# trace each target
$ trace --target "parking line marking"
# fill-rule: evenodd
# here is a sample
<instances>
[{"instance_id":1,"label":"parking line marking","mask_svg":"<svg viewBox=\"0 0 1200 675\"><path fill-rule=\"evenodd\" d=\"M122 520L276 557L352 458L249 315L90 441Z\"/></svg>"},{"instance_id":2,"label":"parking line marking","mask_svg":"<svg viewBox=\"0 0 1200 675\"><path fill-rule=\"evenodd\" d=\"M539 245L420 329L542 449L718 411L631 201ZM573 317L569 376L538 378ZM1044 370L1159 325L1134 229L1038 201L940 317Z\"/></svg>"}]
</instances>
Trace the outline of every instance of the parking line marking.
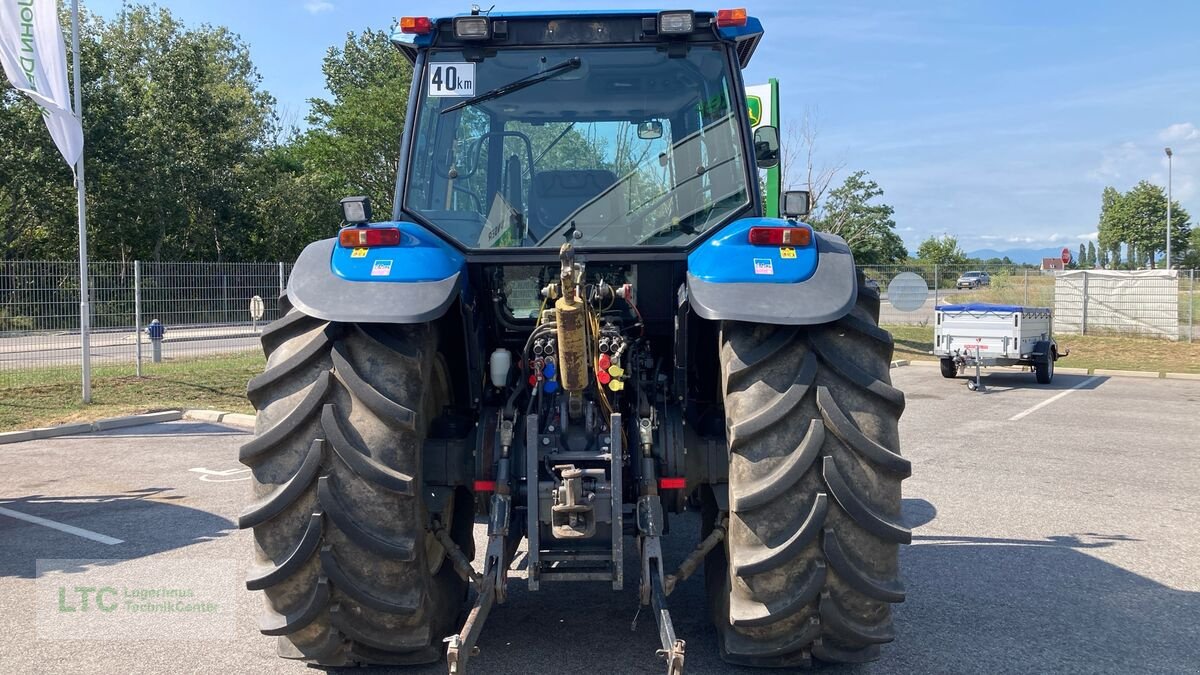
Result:
<instances>
[{"instance_id":1,"label":"parking line marking","mask_svg":"<svg viewBox=\"0 0 1200 675\"><path fill-rule=\"evenodd\" d=\"M0 515L6 515L15 519L39 525L84 538L108 545L114 545L124 543L122 540L88 530L47 519L0 507Z\"/></svg>"},{"instance_id":2,"label":"parking line marking","mask_svg":"<svg viewBox=\"0 0 1200 675\"><path fill-rule=\"evenodd\" d=\"M1099 376L1093 376L1064 391L1029 408L1011 417L1008 421L1017 421L1079 389L1084 387L1101 377Z\"/></svg>"}]
</instances>

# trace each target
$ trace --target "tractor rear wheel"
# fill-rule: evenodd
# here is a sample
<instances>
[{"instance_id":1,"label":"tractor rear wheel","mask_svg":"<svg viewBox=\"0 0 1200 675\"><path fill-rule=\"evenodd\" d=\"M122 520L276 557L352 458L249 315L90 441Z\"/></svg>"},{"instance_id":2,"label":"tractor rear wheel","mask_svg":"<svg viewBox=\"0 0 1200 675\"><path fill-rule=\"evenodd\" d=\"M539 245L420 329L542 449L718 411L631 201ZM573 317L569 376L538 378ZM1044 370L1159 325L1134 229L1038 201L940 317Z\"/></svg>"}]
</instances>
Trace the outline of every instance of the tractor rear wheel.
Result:
<instances>
[{"instance_id":1,"label":"tractor rear wheel","mask_svg":"<svg viewBox=\"0 0 1200 675\"><path fill-rule=\"evenodd\" d=\"M436 519L469 556L473 554L471 495L444 491L438 500L421 482L421 450L427 430L448 399L445 362L437 352L436 330L430 325L395 326L327 323L292 309L264 330L261 343L268 357L266 371L249 382L247 394L258 412L255 437L241 448L240 460L252 469L252 502L239 518L239 528L253 528L254 561L246 587L264 592L266 611L259 624L263 634L278 636L280 655L324 666L429 663L442 658L444 636L451 634L467 588L431 531Z\"/></svg>"},{"instance_id":2,"label":"tractor rear wheel","mask_svg":"<svg viewBox=\"0 0 1200 675\"><path fill-rule=\"evenodd\" d=\"M901 524L901 480L911 474L910 462L898 454L898 419L904 407L904 395L889 384L893 339L878 326L878 294L860 281L858 305L849 315L831 324L803 327L726 322L722 325L720 343L728 444L730 449L728 536L706 561L706 580L723 659L734 664L787 668L808 665L813 658L829 662L861 662L878 659L879 645L893 640L891 603L903 601L905 591L898 577L898 544L911 542L911 532ZM709 499L708 528L715 519L715 508Z\"/></svg>"}]
</instances>

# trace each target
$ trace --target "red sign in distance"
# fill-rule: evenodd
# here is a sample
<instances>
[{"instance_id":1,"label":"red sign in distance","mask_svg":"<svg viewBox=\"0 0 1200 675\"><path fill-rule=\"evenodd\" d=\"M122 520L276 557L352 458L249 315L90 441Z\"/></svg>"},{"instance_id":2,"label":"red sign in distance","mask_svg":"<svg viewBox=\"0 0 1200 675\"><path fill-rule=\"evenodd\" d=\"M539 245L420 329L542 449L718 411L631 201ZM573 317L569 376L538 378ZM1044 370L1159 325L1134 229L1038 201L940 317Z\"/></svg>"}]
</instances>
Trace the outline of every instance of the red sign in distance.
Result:
<instances>
[{"instance_id":1,"label":"red sign in distance","mask_svg":"<svg viewBox=\"0 0 1200 675\"><path fill-rule=\"evenodd\" d=\"M1065 247L1062 249L1061 256L1062 261L1064 264L1069 264L1071 260L1071 252L1069 248Z\"/></svg>"}]
</instances>

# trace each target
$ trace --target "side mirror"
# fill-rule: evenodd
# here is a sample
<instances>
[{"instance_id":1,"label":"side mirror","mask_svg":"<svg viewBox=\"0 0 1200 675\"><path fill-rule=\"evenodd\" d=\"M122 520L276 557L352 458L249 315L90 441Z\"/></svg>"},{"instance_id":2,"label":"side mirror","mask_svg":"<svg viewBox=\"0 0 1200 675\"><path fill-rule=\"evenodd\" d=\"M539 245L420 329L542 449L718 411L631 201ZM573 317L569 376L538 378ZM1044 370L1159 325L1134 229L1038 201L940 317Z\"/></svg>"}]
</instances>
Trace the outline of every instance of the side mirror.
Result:
<instances>
[{"instance_id":1,"label":"side mirror","mask_svg":"<svg viewBox=\"0 0 1200 675\"><path fill-rule=\"evenodd\" d=\"M780 142L778 128L771 126L766 126L757 128L754 134L754 145L755 155L758 167L762 169L769 169L778 165L780 160Z\"/></svg>"},{"instance_id":2,"label":"side mirror","mask_svg":"<svg viewBox=\"0 0 1200 675\"><path fill-rule=\"evenodd\" d=\"M637 134L640 140L654 140L662 137L664 128L661 121L653 120L638 123L637 128Z\"/></svg>"},{"instance_id":3,"label":"side mirror","mask_svg":"<svg viewBox=\"0 0 1200 675\"><path fill-rule=\"evenodd\" d=\"M793 219L801 218L808 215L811 210L811 194L807 191L786 191L783 196L782 213L786 218Z\"/></svg>"}]
</instances>

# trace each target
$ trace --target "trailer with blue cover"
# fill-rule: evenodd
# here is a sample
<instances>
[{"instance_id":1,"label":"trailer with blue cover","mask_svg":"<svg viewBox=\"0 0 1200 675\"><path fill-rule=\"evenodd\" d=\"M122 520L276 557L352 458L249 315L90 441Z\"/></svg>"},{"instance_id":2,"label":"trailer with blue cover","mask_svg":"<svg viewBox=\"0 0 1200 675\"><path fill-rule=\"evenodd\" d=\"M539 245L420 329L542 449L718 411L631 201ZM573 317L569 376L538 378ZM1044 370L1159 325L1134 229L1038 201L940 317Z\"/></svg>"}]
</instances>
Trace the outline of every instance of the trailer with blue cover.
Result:
<instances>
[{"instance_id":1,"label":"trailer with blue cover","mask_svg":"<svg viewBox=\"0 0 1200 675\"><path fill-rule=\"evenodd\" d=\"M982 303L938 305L935 310L934 355L939 358L943 377L954 378L973 365L977 376L967 384L972 389L982 389L978 369L988 366L1025 366L1031 368L1039 384L1049 384L1053 378L1055 361L1066 354L1060 352L1053 335L1053 313L1051 308Z\"/></svg>"},{"instance_id":2,"label":"trailer with blue cover","mask_svg":"<svg viewBox=\"0 0 1200 675\"><path fill-rule=\"evenodd\" d=\"M403 17L392 40L413 70L392 208L378 220L365 196L342 199L343 224L299 255L282 302L289 312L262 333L268 368L247 386L258 428L239 456L252 470L253 495L238 524L253 531L253 564L246 586L265 595L261 632L278 638L280 655L327 667L445 661L451 673L464 672L473 657L488 615L502 612L518 562L529 591L577 596L579 615L590 615L578 584L639 591L629 616L646 607L669 674L683 671L686 641L672 622L672 592L702 566L717 650L729 663L770 668L874 660L894 635L891 606L904 599L897 548L912 537L901 521L900 483L911 471L899 450L898 423L905 397L889 381L893 338L878 326L879 292L862 281L846 241L806 225L808 194L787 193L781 218L765 217L758 171L779 164L779 130L751 127L742 76L764 34L762 24L743 10L484 13L448 17ZM689 537L691 553L677 560L664 557L663 537ZM676 513L699 510L700 532L671 526ZM476 552L472 533L477 513L487 518L487 547ZM564 643L556 670L598 667L570 661L577 652Z\"/></svg>"}]
</instances>

